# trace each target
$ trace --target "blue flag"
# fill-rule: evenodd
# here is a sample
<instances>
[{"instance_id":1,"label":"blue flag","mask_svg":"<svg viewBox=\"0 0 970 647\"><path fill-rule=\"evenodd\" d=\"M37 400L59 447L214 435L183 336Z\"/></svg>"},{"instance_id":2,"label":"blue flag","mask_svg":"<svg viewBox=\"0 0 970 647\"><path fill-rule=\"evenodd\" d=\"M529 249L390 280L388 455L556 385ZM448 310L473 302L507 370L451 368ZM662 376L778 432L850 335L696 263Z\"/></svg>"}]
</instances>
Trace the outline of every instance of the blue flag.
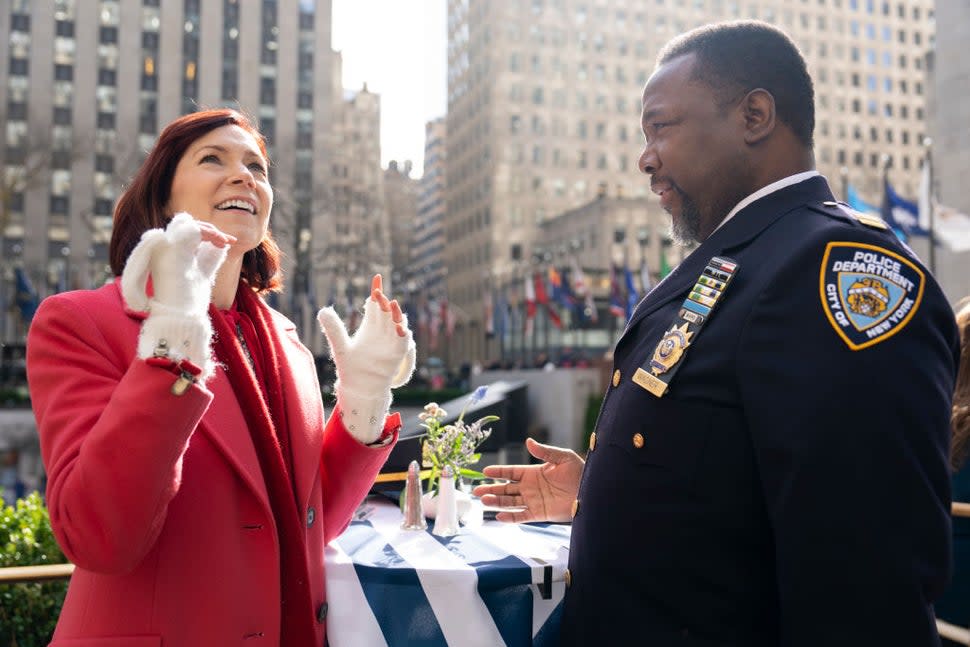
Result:
<instances>
[{"instance_id":1,"label":"blue flag","mask_svg":"<svg viewBox=\"0 0 970 647\"><path fill-rule=\"evenodd\" d=\"M628 265L624 264L624 273L626 292L626 304L625 315L628 321L632 316L633 312L639 300L639 296L636 289L633 275Z\"/></svg>"},{"instance_id":2,"label":"blue flag","mask_svg":"<svg viewBox=\"0 0 970 647\"><path fill-rule=\"evenodd\" d=\"M493 320L493 324L494 332L500 339L504 337L509 329L509 303L504 293L500 290L497 295L497 297L494 301Z\"/></svg>"},{"instance_id":3,"label":"blue flag","mask_svg":"<svg viewBox=\"0 0 970 647\"><path fill-rule=\"evenodd\" d=\"M929 232L919 225L919 210L917 204L903 198L897 194L886 178L884 182L884 196L881 216L886 222L901 239L905 241L908 236L928 236Z\"/></svg>"},{"instance_id":4,"label":"blue flag","mask_svg":"<svg viewBox=\"0 0 970 647\"><path fill-rule=\"evenodd\" d=\"M863 213L879 213L880 209L862 199L855 188L850 184L848 183L846 201L850 207L856 211Z\"/></svg>"},{"instance_id":5,"label":"blue flag","mask_svg":"<svg viewBox=\"0 0 970 647\"><path fill-rule=\"evenodd\" d=\"M626 310L618 273L618 269L616 265L611 264L610 277L610 290L609 309L612 314L617 317L623 316Z\"/></svg>"},{"instance_id":6,"label":"blue flag","mask_svg":"<svg viewBox=\"0 0 970 647\"><path fill-rule=\"evenodd\" d=\"M16 290L14 299L20 311L23 321L29 325L37 309L39 302L38 294L37 293L23 269L18 267L15 271Z\"/></svg>"}]
</instances>

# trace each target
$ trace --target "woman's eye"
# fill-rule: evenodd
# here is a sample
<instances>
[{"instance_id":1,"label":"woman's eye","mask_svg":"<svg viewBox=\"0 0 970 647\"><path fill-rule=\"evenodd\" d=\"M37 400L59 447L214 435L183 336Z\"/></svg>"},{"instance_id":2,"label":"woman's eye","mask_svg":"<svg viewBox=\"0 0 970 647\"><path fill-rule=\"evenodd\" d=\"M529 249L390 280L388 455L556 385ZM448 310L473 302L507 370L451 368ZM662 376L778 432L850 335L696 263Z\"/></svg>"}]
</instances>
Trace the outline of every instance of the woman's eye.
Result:
<instances>
[{"instance_id":1,"label":"woman's eye","mask_svg":"<svg viewBox=\"0 0 970 647\"><path fill-rule=\"evenodd\" d=\"M262 174L265 174L265 169L263 165L259 163L250 163L249 167L251 171Z\"/></svg>"},{"instance_id":2,"label":"woman's eye","mask_svg":"<svg viewBox=\"0 0 970 647\"><path fill-rule=\"evenodd\" d=\"M218 162L219 160L217 156L213 154L206 154L200 161L200 163Z\"/></svg>"}]
</instances>

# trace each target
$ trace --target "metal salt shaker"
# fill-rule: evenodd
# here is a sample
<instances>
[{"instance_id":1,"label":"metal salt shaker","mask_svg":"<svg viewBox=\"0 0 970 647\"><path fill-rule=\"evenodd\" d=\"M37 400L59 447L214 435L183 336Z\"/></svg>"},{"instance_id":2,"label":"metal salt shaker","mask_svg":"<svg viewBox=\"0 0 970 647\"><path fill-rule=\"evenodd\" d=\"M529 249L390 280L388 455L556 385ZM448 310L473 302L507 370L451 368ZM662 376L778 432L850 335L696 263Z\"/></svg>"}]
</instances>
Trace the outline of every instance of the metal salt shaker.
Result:
<instances>
[{"instance_id":1,"label":"metal salt shaker","mask_svg":"<svg viewBox=\"0 0 970 647\"><path fill-rule=\"evenodd\" d=\"M405 530L425 530L427 526L422 506L422 488L420 480L419 467L417 460L412 460L408 467L404 499L404 517L400 527Z\"/></svg>"}]
</instances>

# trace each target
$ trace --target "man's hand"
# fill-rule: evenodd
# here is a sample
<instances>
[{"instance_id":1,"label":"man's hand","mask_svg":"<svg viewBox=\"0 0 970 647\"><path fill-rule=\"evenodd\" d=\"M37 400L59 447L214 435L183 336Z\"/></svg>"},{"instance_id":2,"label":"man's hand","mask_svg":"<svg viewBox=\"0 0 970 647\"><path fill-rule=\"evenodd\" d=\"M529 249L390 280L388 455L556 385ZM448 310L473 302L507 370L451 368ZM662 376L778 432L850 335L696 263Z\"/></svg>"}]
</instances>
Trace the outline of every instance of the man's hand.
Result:
<instances>
[{"instance_id":1,"label":"man's hand","mask_svg":"<svg viewBox=\"0 0 970 647\"><path fill-rule=\"evenodd\" d=\"M516 508L520 510L498 512L496 520L520 523L538 521L570 521L572 516L572 506L578 492L580 480L585 463L581 457L571 450L544 445L528 437L525 446L532 456L545 462L539 465L492 465L484 468L484 474L489 477L508 480L508 483L477 486L473 493L480 497L484 505L505 508Z\"/></svg>"}]
</instances>

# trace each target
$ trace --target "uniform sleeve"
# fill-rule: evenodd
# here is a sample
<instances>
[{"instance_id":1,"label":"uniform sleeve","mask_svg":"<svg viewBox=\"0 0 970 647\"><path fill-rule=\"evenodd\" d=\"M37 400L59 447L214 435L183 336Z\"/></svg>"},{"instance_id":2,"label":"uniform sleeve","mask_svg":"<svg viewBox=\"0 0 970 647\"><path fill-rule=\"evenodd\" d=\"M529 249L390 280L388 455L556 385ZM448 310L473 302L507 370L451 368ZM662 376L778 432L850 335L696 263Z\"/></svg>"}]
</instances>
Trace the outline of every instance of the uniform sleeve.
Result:
<instances>
[{"instance_id":1,"label":"uniform sleeve","mask_svg":"<svg viewBox=\"0 0 970 647\"><path fill-rule=\"evenodd\" d=\"M68 297L51 297L43 302L31 325L28 338L27 372L45 466L48 474L47 498L53 530L67 557L78 566L100 573L125 573L136 567L152 547L165 520L167 506L179 489L182 459L191 435L213 397L204 387L191 387L182 397L170 394L174 374L138 359L123 367L104 336L111 334Z\"/></svg>"},{"instance_id":2,"label":"uniform sleeve","mask_svg":"<svg viewBox=\"0 0 970 647\"><path fill-rule=\"evenodd\" d=\"M326 544L346 529L356 508L367 494L394 446L401 426L401 414L395 413L387 416L383 430L391 434L391 440L382 446L364 446L345 429L337 407L332 413L324 431L321 466L321 481L324 504L324 540Z\"/></svg>"},{"instance_id":3,"label":"uniform sleeve","mask_svg":"<svg viewBox=\"0 0 970 647\"><path fill-rule=\"evenodd\" d=\"M950 491L947 465L950 409L958 348L953 315L941 292L927 273L922 296L909 320L900 319L879 342L854 351L836 331L823 303L822 261L829 243L819 240L794 250L759 298L740 337L737 362L742 403L754 445L775 541L783 645L797 646L877 644L917 645L936 634L932 604L945 587L950 571ZM867 245L887 247L888 242L860 229L852 233Z\"/></svg>"}]
</instances>

